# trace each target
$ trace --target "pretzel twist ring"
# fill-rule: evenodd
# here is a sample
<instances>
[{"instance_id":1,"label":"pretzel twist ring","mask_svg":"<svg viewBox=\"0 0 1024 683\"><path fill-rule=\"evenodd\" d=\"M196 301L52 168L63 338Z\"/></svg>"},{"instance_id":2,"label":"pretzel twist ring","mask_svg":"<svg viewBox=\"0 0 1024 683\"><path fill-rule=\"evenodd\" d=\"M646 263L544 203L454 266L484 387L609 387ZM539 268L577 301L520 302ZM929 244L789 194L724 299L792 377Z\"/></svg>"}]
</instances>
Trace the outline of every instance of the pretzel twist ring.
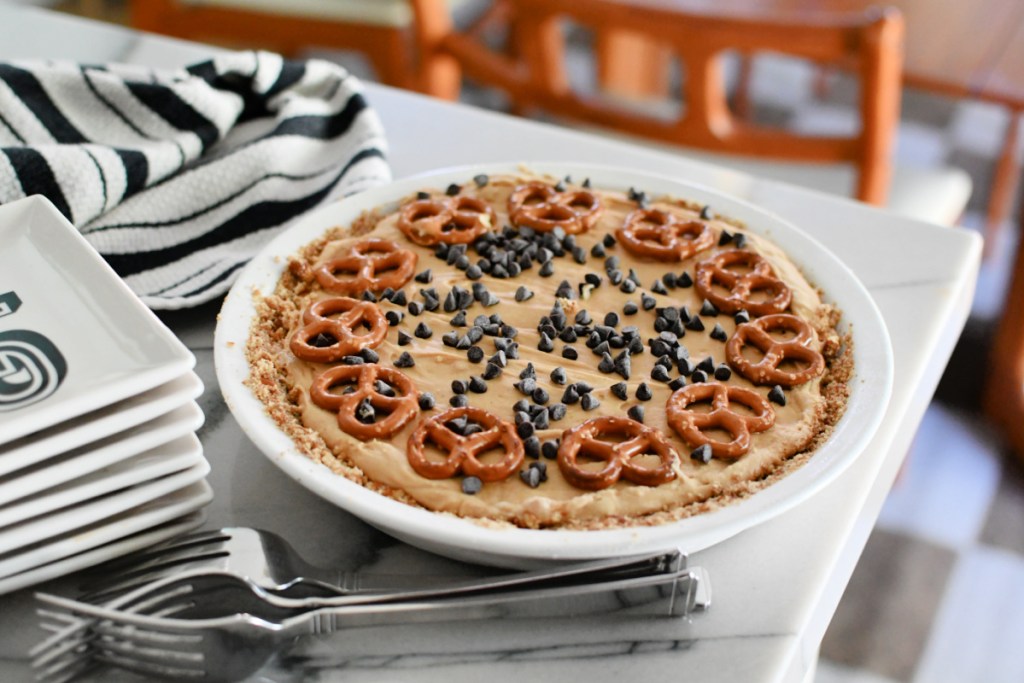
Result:
<instances>
[{"instance_id":1,"label":"pretzel twist ring","mask_svg":"<svg viewBox=\"0 0 1024 683\"><path fill-rule=\"evenodd\" d=\"M788 388L806 382L822 373L825 367L824 359L821 353L810 347L815 338L811 326L801 318L787 314L774 314L738 326L726 345L726 355L728 362L744 377L758 385L777 384ZM760 350L764 356L755 363L742 355L743 348L748 344ZM778 367L785 360L799 361L805 365L802 369L791 371L782 370ZM771 336L772 331L787 331L795 333L795 338L780 341Z\"/></svg>"},{"instance_id":2,"label":"pretzel twist ring","mask_svg":"<svg viewBox=\"0 0 1024 683\"><path fill-rule=\"evenodd\" d=\"M348 355L356 353L366 348L375 348L385 339L388 329L388 323L378 306L370 302L344 297L336 297L318 301L310 305L303 313L303 326L294 333L290 341L290 349L295 356L306 361L324 363L335 362ZM332 344L321 346L314 343L320 335L326 335L334 340ZM357 330L364 324L369 328L365 334L358 334ZM343 314L335 318L329 317L339 313Z\"/></svg>"},{"instance_id":3,"label":"pretzel twist ring","mask_svg":"<svg viewBox=\"0 0 1024 683\"><path fill-rule=\"evenodd\" d=\"M739 250L725 251L697 264L695 286L699 293L723 312L732 313L745 309L752 315L757 316L781 313L789 306L793 293L783 281L775 276L769 262L753 251ZM729 269L734 266L749 268L749 272L738 273ZM716 284L728 290L728 294L720 294L715 288ZM768 298L754 297L761 293L766 293Z\"/></svg>"},{"instance_id":4,"label":"pretzel twist ring","mask_svg":"<svg viewBox=\"0 0 1024 683\"><path fill-rule=\"evenodd\" d=\"M418 412L417 392L411 380L400 371L374 364L353 365L343 365L331 368L315 378L310 388L310 395L314 404L326 410L336 411L339 427L345 432L361 440L390 437L407 424ZM360 405L365 399L377 411L383 410L386 414L383 418L370 423L360 421L358 413ZM342 383L350 383L355 380L355 389L347 393L336 394L329 390ZM381 392L376 384L379 379L391 386L398 395L389 395Z\"/></svg>"},{"instance_id":5,"label":"pretzel twist ring","mask_svg":"<svg viewBox=\"0 0 1024 683\"><path fill-rule=\"evenodd\" d=\"M623 225L617 229L616 236L627 250L638 256L648 256L663 261L682 261L705 249L714 245L716 238L710 226L701 221L694 220L682 221L673 214L657 209L639 209L630 213Z\"/></svg>"},{"instance_id":6,"label":"pretzel twist ring","mask_svg":"<svg viewBox=\"0 0 1024 683\"><path fill-rule=\"evenodd\" d=\"M525 455L524 446L513 425L482 409L471 407L458 407L422 420L415 429L409 439L407 449L407 458L413 469L422 476L429 479L446 479L460 473L466 476L474 476L485 482L492 482L506 479L520 467ZM479 425L485 430L465 436L457 433L445 424L462 416ZM427 459L424 449L427 439L449 454L444 461ZM482 454L499 445L505 449L505 455L500 461L493 463L482 463L479 458Z\"/></svg>"},{"instance_id":7,"label":"pretzel twist ring","mask_svg":"<svg viewBox=\"0 0 1024 683\"><path fill-rule=\"evenodd\" d=\"M577 234L587 231L599 218L601 211L601 203L596 195L586 190L568 191L559 191L542 182L536 181L515 187L508 200L508 210L510 219L515 225L528 227L541 232L549 232L559 227L569 234Z\"/></svg>"},{"instance_id":8,"label":"pretzel twist ring","mask_svg":"<svg viewBox=\"0 0 1024 683\"><path fill-rule=\"evenodd\" d=\"M749 450L751 433L765 431L774 424L775 414L766 399L751 389L712 382L689 385L679 389L672 394L666 405L668 423L690 446L697 447L706 444L710 445L713 456L721 458L738 458ZM723 429L732 437L730 442L718 441L705 435L703 429ZM688 408L693 403L711 399L711 410L707 412L697 412ZM749 415L736 412L729 407L733 402L742 404L755 414Z\"/></svg>"},{"instance_id":9,"label":"pretzel twist ring","mask_svg":"<svg viewBox=\"0 0 1024 683\"><path fill-rule=\"evenodd\" d=\"M673 467L679 458L662 433L627 418L606 416L590 419L563 433L557 457L559 468L564 478L573 486L587 490L600 490L610 487L621 479L645 486L657 486L673 480L677 476ZM649 467L633 462L633 457L653 452L661 461L657 467ZM579 464L580 455L606 462L600 470L586 469ZM604 436L625 437L626 441L614 442L600 440Z\"/></svg>"},{"instance_id":10,"label":"pretzel twist ring","mask_svg":"<svg viewBox=\"0 0 1024 683\"><path fill-rule=\"evenodd\" d=\"M401 207L397 226L410 240L422 246L433 246L439 243L455 244L470 243L497 225L496 215L490 205L480 199L467 196L456 196L414 200Z\"/></svg>"},{"instance_id":11,"label":"pretzel twist ring","mask_svg":"<svg viewBox=\"0 0 1024 683\"><path fill-rule=\"evenodd\" d=\"M390 288L398 290L411 279L414 273L418 257L414 252L401 248L393 241L382 239L367 239L354 245L341 256L324 263L315 269L314 274L319 284L328 291L346 295L360 295L366 291L378 292Z\"/></svg>"}]
</instances>

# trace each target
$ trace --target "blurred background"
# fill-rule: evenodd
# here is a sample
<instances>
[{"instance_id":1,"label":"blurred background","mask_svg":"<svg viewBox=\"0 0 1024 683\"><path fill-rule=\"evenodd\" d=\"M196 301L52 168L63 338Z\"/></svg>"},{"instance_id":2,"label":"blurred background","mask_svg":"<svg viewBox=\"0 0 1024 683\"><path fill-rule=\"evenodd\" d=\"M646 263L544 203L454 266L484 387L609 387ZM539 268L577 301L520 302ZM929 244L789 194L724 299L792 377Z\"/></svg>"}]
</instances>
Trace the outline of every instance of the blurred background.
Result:
<instances>
[{"instance_id":1,"label":"blurred background","mask_svg":"<svg viewBox=\"0 0 1024 683\"><path fill-rule=\"evenodd\" d=\"M1024 457L1010 445L1024 421L1015 420L1006 389L1020 393L1020 330L1009 327L1017 314L1006 303L1015 265L1021 219L1019 169L1024 144L1017 132L1024 95L1024 46L1024 3L1016 1L899 3L907 35L898 121L893 121L891 166L912 171L914 179L943 177L956 181L920 198L927 220L946 200L949 229L976 230L986 236L986 250L971 317L823 643L818 679L822 683L1024 682L1024 498ZM188 28L186 37L236 48L263 47L298 57L321 57L340 62L361 78L418 88L409 66L417 64L414 17L409 4L394 0L252 0L192 0L185 4L250 10L241 20L206 21ZM845 136L858 129L863 86L845 64L825 68L803 59L738 49L724 61L730 106L745 121L779 130ZM634 44L617 54L620 61L594 66L599 40L583 26L569 30L565 60L568 82L584 93L599 94L610 69L629 87L614 94L620 108L664 118L683 105L676 99L654 100L662 84L678 87L687 78L680 66ZM24 0L65 12L182 35L187 30L159 13L166 0ZM504 1L450 0L455 26L507 52L513 49ZM825 5L858 9L864 2L663 1L657 4L736 14L778 4L797 17L816 18ZM467 79L456 95L466 103L516 114L540 116L502 92ZM992 66L979 81L981 68L967 45L979 45ZM285 20L293 15L320 27L316 30L292 30ZM753 172L801 181L768 163ZM387 26L390 32L375 34L358 22ZM970 198L958 202L954 196L970 180ZM706 150L679 148L677 153L707 156ZM933 59L934 69L924 74L924 59ZM338 22L356 25L356 31L334 27ZM559 124L565 117L543 116ZM946 54L932 54L944 44Z\"/></svg>"}]
</instances>

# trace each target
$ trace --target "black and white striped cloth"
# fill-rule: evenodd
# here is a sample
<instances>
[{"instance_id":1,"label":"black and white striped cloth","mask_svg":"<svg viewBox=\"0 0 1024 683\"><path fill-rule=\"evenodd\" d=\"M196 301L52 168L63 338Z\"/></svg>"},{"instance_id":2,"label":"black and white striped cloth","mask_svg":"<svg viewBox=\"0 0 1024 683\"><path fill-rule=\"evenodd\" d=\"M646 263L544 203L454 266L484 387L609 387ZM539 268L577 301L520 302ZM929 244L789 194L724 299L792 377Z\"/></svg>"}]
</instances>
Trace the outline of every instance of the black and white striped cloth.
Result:
<instances>
[{"instance_id":1,"label":"black and white striped cloth","mask_svg":"<svg viewBox=\"0 0 1024 683\"><path fill-rule=\"evenodd\" d=\"M273 53L237 51L179 70L155 70L125 65L92 66L62 62L0 62L0 204L38 193L47 196L152 309L176 309L205 302L224 294L240 269L269 239L299 215L331 199L389 181L382 125L361 94L361 84L341 67L322 60L288 61Z\"/></svg>"}]
</instances>

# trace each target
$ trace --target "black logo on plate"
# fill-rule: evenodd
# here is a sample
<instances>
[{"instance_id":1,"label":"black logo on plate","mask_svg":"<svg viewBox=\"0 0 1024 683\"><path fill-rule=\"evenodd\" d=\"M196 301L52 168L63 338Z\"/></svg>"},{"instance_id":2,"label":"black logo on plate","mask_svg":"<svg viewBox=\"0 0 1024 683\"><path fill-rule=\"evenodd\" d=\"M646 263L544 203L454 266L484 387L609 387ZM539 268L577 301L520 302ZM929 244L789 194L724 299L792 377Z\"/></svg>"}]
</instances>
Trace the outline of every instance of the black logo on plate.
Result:
<instances>
[{"instance_id":1,"label":"black logo on plate","mask_svg":"<svg viewBox=\"0 0 1024 683\"><path fill-rule=\"evenodd\" d=\"M10 291L0 295L0 318L15 313L20 307L22 303L20 299L14 291Z\"/></svg>"},{"instance_id":2,"label":"black logo on plate","mask_svg":"<svg viewBox=\"0 0 1024 683\"><path fill-rule=\"evenodd\" d=\"M15 410L40 401L54 393L67 374L67 364L63 356L52 342L42 334L27 330L11 330L0 333L0 412ZM4 302L0 299L0 312Z\"/></svg>"}]
</instances>

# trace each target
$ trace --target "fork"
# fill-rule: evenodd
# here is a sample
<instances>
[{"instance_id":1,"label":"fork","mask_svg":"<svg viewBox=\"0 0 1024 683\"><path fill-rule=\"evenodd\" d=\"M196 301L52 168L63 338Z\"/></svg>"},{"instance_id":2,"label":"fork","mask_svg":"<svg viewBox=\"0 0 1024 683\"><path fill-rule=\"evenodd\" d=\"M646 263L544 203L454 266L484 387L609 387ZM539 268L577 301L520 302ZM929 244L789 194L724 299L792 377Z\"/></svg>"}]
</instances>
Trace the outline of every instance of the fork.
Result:
<instances>
[{"instance_id":1,"label":"fork","mask_svg":"<svg viewBox=\"0 0 1024 683\"><path fill-rule=\"evenodd\" d=\"M352 572L315 567L304 560L284 538L266 530L238 527L229 527L214 531L199 532L174 539L164 544L98 566L88 573L96 578L83 584L83 601L102 603L137 587L183 571L215 571L240 575L265 590L281 592L301 588L312 593L327 594L375 592L423 586L423 577Z\"/></svg>"},{"instance_id":2,"label":"fork","mask_svg":"<svg viewBox=\"0 0 1024 683\"><path fill-rule=\"evenodd\" d=\"M35 652L34 666L45 667L38 675L46 678L51 670L72 671L95 660L146 675L179 680L202 678L206 681L235 681L254 673L284 644L303 635L320 635L354 627L460 620L503 618L512 619L579 616L616 613L625 616L681 616L702 607L701 574L696 570L682 570L668 574L493 594L382 604L351 605L309 611L277 620L238 614L222 618L191 620L173 618L175 607L164 602L157 606L163 616L128 612L40 593L40 600L70 614L66 619L81 618L89 619L88 647L66 649L64 659ZM182 609L206 596L201 590L178 606Z\"/></svg>"},{"instance_id":3,"label":"fork","mask_svg":"<svg viewBox=\"0 0 1024 683\"><path fill-rule=\"evenodd\" d=\"M438 594L463 593L557 582L585 582L595 578L625 577L673 571L685 567L685 557L678 549L651 554L574 563L527 572L520 572L461 581L446 577L409 576L341 571L318 568L306 563L282 537L267 531L245 528L228 528L182 537L165 545L98 566L93 573L107 576L82 587L87 592L78 598L84 602L103 603L147 585L154 592L168 581L205 574L238 576L268 594L264 596L272 601L274 593L291 597L303 594L291 601L284 600L279 606L287 608L314 608L323 597L348 596L346 600L329 602L329 607L370 601L403 600L431 597Z\"/></svg>"}]
</instances>

